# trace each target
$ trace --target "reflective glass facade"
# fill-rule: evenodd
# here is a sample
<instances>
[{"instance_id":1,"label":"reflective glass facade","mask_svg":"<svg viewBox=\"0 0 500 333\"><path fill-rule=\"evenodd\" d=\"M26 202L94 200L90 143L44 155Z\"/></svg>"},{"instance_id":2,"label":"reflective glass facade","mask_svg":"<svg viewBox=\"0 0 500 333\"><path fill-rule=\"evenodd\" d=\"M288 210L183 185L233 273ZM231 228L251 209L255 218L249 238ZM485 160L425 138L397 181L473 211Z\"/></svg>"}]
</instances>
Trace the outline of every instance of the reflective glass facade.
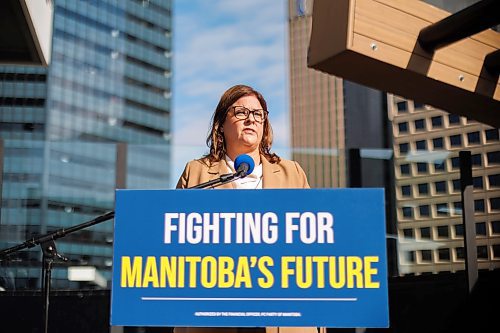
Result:
<instances>
[{"instance_id":1,"label":"reflective glass facade","mask_svg":"<svg viewBox=\"0 0 500 333\"><path fill-rule=\"evenodd\" d=\"M79 0L55 0L54 5L54 21L52 61L48 68L9 65L0 67L0 136L3 149L1 160L3 166L0 232L0 249L16 245L37 234L42 234L88 221L114 209L114 188L167 188L169 182L172 49L171 0L165 0ZM67 281L67 265L88 265L96 267L100 275L109 281L111 274L112 237L113 222L109 221L66 236L56 241L58 252L68 258L68 262L53 269L53 288L80 288L82 283ZM10 261L3 261L0 273L0 286L5 289L39 288L41 252L39 246L10 255Z\"/></svg>"},{"instance_id":2,"label":"reflective glass facade","mask_svg":"<svg viewBox=\"0 0 500 333\"><path fill-rule=\"evenodd\" d=\"M466 118L391 94L384 94L307 67L307 53L311 31L314 1L289 0L290 74L290 90L293 157L302 164L312 187L384 187L386 195L386 216L390 275L405 276L465 271L465 252L461 195L459 151L471 151L472 164L475 235L473 245L477 251L477 266L479 270L497 270L500 266L500 239L497 226L500 222L500 194L499 185L500 173L499 130ZM450 2L431 0L427 2L453 12L471 5L476 1L466 0Z\"/></svg>"},{"instance_id":3,"label":"reflective glass facade","mask_svg":"<svg viewBox=\"0 0 500 333\"><path fill-rule=\"evenodd\" d=\"M478 268L486 271L500 268L499 251L500 238L494 227L500 219L500 207L496 202L500 201L500 192L497 180L500 176L500 152L499 129L489 126L393 95L389 95L389 115L393 121L395 182L396 192L396 210L399 246L398 261L399 274L417 274L461 271L465 269L464 235L463 231L459 151L471 151L474 210ZM408 127L407 131L401 132L401 127Z\"/></svg>"}]
</instances>

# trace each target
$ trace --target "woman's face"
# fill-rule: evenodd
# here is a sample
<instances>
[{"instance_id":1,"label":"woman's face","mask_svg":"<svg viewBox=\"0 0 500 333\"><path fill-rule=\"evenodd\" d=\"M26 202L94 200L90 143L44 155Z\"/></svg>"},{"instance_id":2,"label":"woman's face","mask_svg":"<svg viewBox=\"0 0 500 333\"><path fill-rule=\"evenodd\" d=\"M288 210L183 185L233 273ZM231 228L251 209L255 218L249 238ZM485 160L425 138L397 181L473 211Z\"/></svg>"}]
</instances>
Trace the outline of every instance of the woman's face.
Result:
<instances>
[{"instance_id":1,"label":"woman's face","mask_svg":"<svg viewBox=\"0 0 500 333\"><path fill-rule=\"evenodd\" d=\"M223 125L223 130L228 154L231 158L235 158L232 155L251 152L259 149L259 146L262 139L263 133L264 122L259 123L255 118L254 113L250 113L247 119L238 119L235 115L236 111L234 107L244 107L251 111L260 109L263 115L264 112L258 99L253 95L249 96L244 96L237 100L230 108Z\"/></svg>"}]
</instances>

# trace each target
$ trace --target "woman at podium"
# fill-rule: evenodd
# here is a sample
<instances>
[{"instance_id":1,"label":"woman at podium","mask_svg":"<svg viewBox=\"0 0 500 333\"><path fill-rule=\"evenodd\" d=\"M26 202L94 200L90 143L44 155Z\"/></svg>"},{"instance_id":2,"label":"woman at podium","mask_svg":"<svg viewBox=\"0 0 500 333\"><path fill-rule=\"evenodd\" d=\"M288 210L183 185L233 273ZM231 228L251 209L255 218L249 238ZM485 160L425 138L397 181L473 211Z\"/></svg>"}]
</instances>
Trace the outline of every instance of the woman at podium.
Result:
<instances>
[{"instance_id":1,"label":"woman at podium","mask_svg":"<svg viewBox=\"0 0 500 333\"><path fill-rule=\"evenodd\" d=\"M254 166L253 171L245 176L223 184L215 184L219 188L236 188L251 189L274 188L310 188L304 171L297 162L284 159L271 152L273 133L268 115L267 104L263 96L251 87L244 85L236 85L225 91L218 104L212 117L211 129L206 141L210 150L208 154L199 159L188 162L177 184L177 188L188 188L217 179L224 175L236 172L235 161L238 156L247 155L253 160Z\"/></svg>"},{"instance_id":2,"label":"woman at podium","mask_svg":"<svg viewBox=\"0 0 500 333\"><path fill-rule=\"evenodd\" d=\"M223 93L212 117L211 124L211 129L206 141L210 150L208 154L199 159L193 160L187 163L177 183L177 188L201 188L200 184L208 184L202 187L213 187L229 189L295 188L309 188L307 178L302 168L297 162L284 159L271 152L273 133L268 114L267 104L263 96L250 86L242 85L235 85ZM313 327L278 327L256 328L226 328L176 327L174 333L214 333L218 332L229 333L315 333L326 330ZM240 158L244 163L237 163Z\"/></svg>"}]
</instances>

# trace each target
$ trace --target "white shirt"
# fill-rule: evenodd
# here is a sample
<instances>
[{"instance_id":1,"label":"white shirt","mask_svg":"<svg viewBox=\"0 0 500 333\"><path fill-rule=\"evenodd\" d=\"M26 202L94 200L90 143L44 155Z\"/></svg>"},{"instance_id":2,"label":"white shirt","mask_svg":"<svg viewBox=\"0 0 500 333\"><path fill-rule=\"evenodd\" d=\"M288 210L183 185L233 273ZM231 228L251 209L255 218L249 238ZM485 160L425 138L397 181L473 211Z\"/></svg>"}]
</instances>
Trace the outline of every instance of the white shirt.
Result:
<instances>
[{"instance_id":1,"label":"white shirt","mask_svg":"<svg viewBox=\"0 0 500 333\"><path fill-rule=\"evenodd\" d=\"M262 163L257 166L255 166L253 172L245 177L238 179L233 182L234 187L238 189L262 189ZM234 167L234 163L226 154L225 159L228 167L228 171L232 173L236 172Z\"/></svg>"}]
</instances>

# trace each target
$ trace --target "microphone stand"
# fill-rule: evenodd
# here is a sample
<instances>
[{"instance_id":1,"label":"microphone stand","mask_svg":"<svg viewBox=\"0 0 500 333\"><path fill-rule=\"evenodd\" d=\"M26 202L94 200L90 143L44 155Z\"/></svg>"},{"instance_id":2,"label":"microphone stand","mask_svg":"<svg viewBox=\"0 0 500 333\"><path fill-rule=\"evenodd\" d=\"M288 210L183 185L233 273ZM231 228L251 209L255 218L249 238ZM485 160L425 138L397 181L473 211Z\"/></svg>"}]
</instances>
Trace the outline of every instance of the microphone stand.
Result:
<instances>
[{"instance_id":1,"label":"microphone stand","mask_svg":"<svg viewBox=\"0 0 500 333\"><path fill-rule=\"evenodd\" d=\"M218 178L205 182L189 188L187 189L200 189L210 187L210 188L214 188L247 176L247 172L246 170L242 170L235 173L231 173L222 175Z\"/></svg>"},{"instance_id":2,"label":"microphone stand","mask_svg":"<svg viewBox=\"0 0 500 333\"><path fill-rule=\"evenodd\" d=\"M67 261L68 259L57 252L56 246L54 241L59 238L63 237L68 234L91 226L114 218L115 212L111 211L94 219L66 229L62 228L50 233L29 239L22 243L17 245L0 251L0 261L5 257L13 253L27 248L31 248L38 245L41 247L43 256L42 277L42 294L44 299L43 312L43 322L44 332L48 333L49 300L51 285L51 277L52 265L56 259ZM247 168L236 172L222 175L218 178L197 185L189 188L190 189L214 188L230 182L247 176Z\"/></svg>"},{"instance_id":3,"label":"microphone stand","mask_svg":"<svg viewBox=\"0 0 500 333\"><path fill-rule=\"evenodd\" d=\"M51 285L51 275L52 265L57 258L67 262L68 259L58 253L54 241L59 238L63 237L68 234L79 230L114 218L115 212L111 211L94 219L66 229L62 228L50 233L29 239L20 244L0 251L0 260L12 253L28 248L31 248L37 245L40 245L43 254L42 279L42 294L44 299L43 310L43 324L44 332L48 333L49 298Z\"/></svg>"}]
</instances>

